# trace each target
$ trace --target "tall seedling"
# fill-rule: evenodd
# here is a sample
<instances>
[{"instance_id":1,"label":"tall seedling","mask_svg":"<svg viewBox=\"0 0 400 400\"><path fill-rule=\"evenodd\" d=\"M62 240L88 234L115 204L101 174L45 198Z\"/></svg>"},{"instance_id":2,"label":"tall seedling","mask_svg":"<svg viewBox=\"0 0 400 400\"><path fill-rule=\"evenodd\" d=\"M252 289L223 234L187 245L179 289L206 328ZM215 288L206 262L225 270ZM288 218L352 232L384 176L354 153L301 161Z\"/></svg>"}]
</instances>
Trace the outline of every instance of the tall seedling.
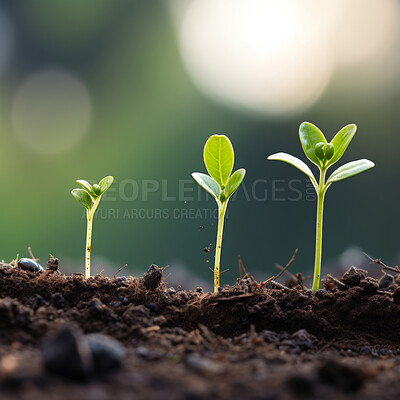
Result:
<instances>
[{"instance_id":1,"label":"tall seedling","mask_svg":"<svg viewBox=\"0 0 400 400\"><path fill-rule=\"evenodd\" d=\"M214 277L214 292L218 292L220 277L220 267L221 251L224 221L227 206L229 199L237 189L243 180L246 172L245 169L239 169L231 175L234 163L234 152L233 147L229 139L224 135L213 135L207 141L204 148L203 156L205 165L209 175L201 173L193 173L192 175L199 185L212 195L215 199L217 203L219 212L218 217L218 224L215 254Z\"/></svg>"},{"instance_id":2,"label":"tall seedling","mask_svg":"<svg viewBox=\"0 0 400 400\"><path fill-rule=\"evenodd\" d=\"M327 180L325 180L327 169L341 158L355 134L357 129L356 125L352 124L346 126L339 131L329 144L322 132L315 125L305 122L300 125L299 132L300 140L304 152L310 161L314 163L319 169L319 181L317 181L309 167L301 160L291 155L280 152L267 157L270 160L278 160L286 162L297 168L309 177L317 194L317 209L316 232L315 259L314 274L312 290L315 291L319 288L322 252L322 234L324 201L325 193L332 183L348 178L374 167L374 163L366 159L362 159L345 164L333 172Z\"/></svg>"}]
</instances>

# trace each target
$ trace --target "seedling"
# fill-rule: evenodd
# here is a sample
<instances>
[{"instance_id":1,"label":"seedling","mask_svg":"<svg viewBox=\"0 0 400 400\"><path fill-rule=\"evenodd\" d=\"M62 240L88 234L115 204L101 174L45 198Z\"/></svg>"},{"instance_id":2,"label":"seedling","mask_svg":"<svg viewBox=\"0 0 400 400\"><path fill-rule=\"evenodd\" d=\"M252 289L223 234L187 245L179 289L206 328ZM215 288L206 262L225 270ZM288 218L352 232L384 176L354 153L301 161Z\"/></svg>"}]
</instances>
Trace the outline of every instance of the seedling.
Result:
<instances>
[{"instance_id":1,"label":"seedling","mask_svg":"<svg viewBox=\"0 0 400 400\"><path fill-rule=\"evenodd\" d=\"M343 165L333 172L325 182L325 178L327 169L341 158L356 132L357 128L355 124L347 125L338 132L329 144L322 132L315 125L305 122L300 125L299 132L300 140L304 152L310 161L314 163L318 168L320 173L318 183L310 168L301 160L291 155L282 152L274 154L268 157L269 160L278 160L286 162L297 168L309 177L317 194L316 246L315 247L315 259L314 276L312 290L315 291L319 288L322 251L322 240L323 210L325 193L332 183L345 179L374 167L374 163L366 159L356 160Z\"/></svg>"},{"instance_id":2,"label":"seedling","mask_svg":"<svg viewBox=\"0 0 400 400\"><path fill-rule=\"evenodd\" d=\"M86 246L85 269L85 278L90 278L90 260L91 250L92 228L94 214L100 202L102 196L111 185L114 179L111 175L104 178L97 184L92 185L88 182L84 180L79 180L75 181L83 188L77 188L72 190L71 193L76 200L87 209L87 227Z\"/></svg>"},{"instance_id":3,"label":"seedling","mask_svg":"<svg viewBox=\"0 0 400 400\"><path fill-rule=\"evenodd\" d=\"M213 135L207 141L204 148L203 156L205 165L209 175L201 173L193 173L192 175L199 185L212 195L215 199L217 203L219 212L216 247L215 252L214 279L214 292L218 292L220 276L220 264L222 239L225 213L229 199L238 188L244 178L246 172L245 169L239 169L231 175L234 163L234 151L230 140L224 135Z\"/></svg>"}]
</instances>

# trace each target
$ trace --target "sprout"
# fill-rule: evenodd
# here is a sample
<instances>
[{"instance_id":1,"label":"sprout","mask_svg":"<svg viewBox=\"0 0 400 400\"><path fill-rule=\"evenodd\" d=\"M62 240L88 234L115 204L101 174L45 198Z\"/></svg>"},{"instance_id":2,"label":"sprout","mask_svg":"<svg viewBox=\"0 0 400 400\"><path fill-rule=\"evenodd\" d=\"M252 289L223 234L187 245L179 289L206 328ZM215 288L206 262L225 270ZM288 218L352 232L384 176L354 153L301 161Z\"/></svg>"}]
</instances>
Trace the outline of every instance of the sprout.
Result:
<instances>
[{"instance_id":1,"label":"sprout","mask_svg":"<svg viewBox=\"0 0 400 400\"><path fill-rule=\"evenodd\" d=\"M93 217L102 196L111 185L114 179L112 176L107 176L100 181L99 184L94 184L93 186L88 182L84 180L79 180L75 181L83 188L77 188L72 190L71 193L76 200L87 209L87 228L86 247L85 270L85 278L90 278L90 261L91 247L92 231Z\"/></svg>"},{"instance_id":2,"label":"sprout","mask_svg":"<svg viewBox=\"0 0 400 400\"><path fill-rule=\"evenodd\" d=\"M213 135L207 141L204 148L203 156L205 165L210 176L202 173L193 173L192 175L199 185L202 187L214 197L218 205L219 213L217 236L215 255L214 278L214 292L218 292L220 272L220 261L224 219L227 206L229 199L237 189L243 180L246 172L244 169L239 169L231 175L234 162L234 151L230 141L225 135Z\"/></svg>"},{"instance_id":3,"label":"sprout","mask_svg":"<svg viewBox=\"0 0 400 400\"><path fill-rule=\"evenodd\" d=\"M332 173L325 183L325 177L327 169L341 158L356 132L357 127L353 124L347 125L339 131L329 144L324 135L317 127L310 123L305 122L300 125L299 134L304 153L320 170L320 175L319 182L317 182L310 168L301 160L291 155L284 153L277 153L268 157L269 160L278 160L286 162L297 168L309 177L317 193L317 210L316 233L315 261L314 276L312 290L316 291L319 287L321 263L322 251L322 239L323 209L325 193L332 183L339 181L360 173L374 167L374 163L366 159L359 160L350 162L340 167Z\"/></svg>"}]
</instances>

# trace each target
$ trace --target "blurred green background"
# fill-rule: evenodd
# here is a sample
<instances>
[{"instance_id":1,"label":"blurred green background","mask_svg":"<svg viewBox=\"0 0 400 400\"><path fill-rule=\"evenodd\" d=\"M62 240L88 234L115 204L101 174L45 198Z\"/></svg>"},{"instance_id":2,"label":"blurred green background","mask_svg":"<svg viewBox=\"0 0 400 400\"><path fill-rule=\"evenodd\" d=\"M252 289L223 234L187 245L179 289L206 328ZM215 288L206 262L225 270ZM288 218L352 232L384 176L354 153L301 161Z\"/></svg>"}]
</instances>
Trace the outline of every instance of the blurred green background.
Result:
<instances>
[{"instance_id":1,"label":"blurred green background","mask_svg":"<svg viewBox=\"0 0 400 400\"><path fill-rule=\"evenodd\" d=\"M326 197L323 262L326 266L357 262L360 249L393 265L399 256L399 226L400 136L400 3L396 0L339 0L331 3L314 0L257 0L239 1L217 0L84 0L0 0L0 134L1 224L0 258L9 261L18 255L27 256L28 245L44 265L50 252L61 259L63 271L83 271L85 224L83 210L70 195L77 179L97 180L111 173L115 178L113 189L102 201L94 223L93 272L111 274L128 263L127 275L141 273L152 263L169 267L170 280L190 287L200 282L211 283L216 231L215 203L191 181L191 171L205 171L201 155L205 141L212 133L228 134L235 148L235 168L247 168L245 183L229 206L222 251L223 283L233 283L238 275L237 254L241 255L247 270L261 278L276 272L274 263L286 264L296 247L300 249L292 270L309 275L313 268L315 204L308 182L300 172L286 164L266 161L266 155L285 150L305 160L298 138L298 127L304 119L318 125L330 140L339 129L350 122L358 124L358 132L341 162L367 157L376 163L374 170L334 185Z\"/></svg>"}]
</instances>

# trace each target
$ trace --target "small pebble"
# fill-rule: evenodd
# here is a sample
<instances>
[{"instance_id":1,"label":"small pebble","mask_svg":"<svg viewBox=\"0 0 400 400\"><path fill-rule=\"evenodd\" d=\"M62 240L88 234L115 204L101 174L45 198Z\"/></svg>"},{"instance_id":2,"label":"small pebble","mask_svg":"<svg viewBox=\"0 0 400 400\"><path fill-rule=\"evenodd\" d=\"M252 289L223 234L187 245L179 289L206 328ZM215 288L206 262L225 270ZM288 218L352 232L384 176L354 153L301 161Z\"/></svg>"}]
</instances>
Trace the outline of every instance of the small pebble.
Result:
<instances>
[{"instance_id":1,"label":"small pebble","mask_svg":"<svg viewBox=\"0 0 400 400\"><path fill-rule=\"evenodd\" d=\"M42 354L46 370L51 373L76 380L84 380L92 373L93 363L91 352L88 344L81 334L68 327L62 330L52 337L46 340L43 347Z\"/></svg>"},{"instance_id":2,"label":"small pebble","mask_svg":"<svg viewBox=\"0 0 400 400\"><path fill-rule=\"evenodd\" d=\"M119 298L122 304L123 305L125 306L129 304L129 302L128 298L127 298L124 296L120 296Z\"/></svg>"},{"instance_id":3,"label":"small pebble","mask_svg":"<svg viewBox=\"0 0 400 400\"><path fill-rule=\"evenodd\" d=\"M38 272L42 272L43 270L42 266L35 261L35 260L28 258L21 258L17 263L18 267L22 268L21 269Z\"/></svg>"},{"instance_id":4,"label":"small pebble","mask_svg":"<svg viewBox=\"0 0 400 400\"><path fill-rule=\"evenodd\" d=\"M59 309L68 307L68 303L61 293L54 293L51 297L51 301L54 306L55 307Z\"/></svg>"},{"instance_id":5,"label":"small pebble","mask_svg":"<svg viewBox=\"0 0 400 400\"><path fill-rule=\"evenodd\" d=\"M118 341L106 335L105 334L87 334L86 339L93 357L94 367L96 373L103 374L117 370L121 367L123 358L125 355L125 349Z\"/></svg>"},{"instance_id":6,"label":"small pebble","mask_svg":"<svg viewBox=\"0 0 400 400\"><path fill-rule=\"evenodd\" d=\"M159 310L159 306L155 303L151 302L153 303L146 304L146 306L151 312L155 312Z\"/></svg>"}]
</instances>

